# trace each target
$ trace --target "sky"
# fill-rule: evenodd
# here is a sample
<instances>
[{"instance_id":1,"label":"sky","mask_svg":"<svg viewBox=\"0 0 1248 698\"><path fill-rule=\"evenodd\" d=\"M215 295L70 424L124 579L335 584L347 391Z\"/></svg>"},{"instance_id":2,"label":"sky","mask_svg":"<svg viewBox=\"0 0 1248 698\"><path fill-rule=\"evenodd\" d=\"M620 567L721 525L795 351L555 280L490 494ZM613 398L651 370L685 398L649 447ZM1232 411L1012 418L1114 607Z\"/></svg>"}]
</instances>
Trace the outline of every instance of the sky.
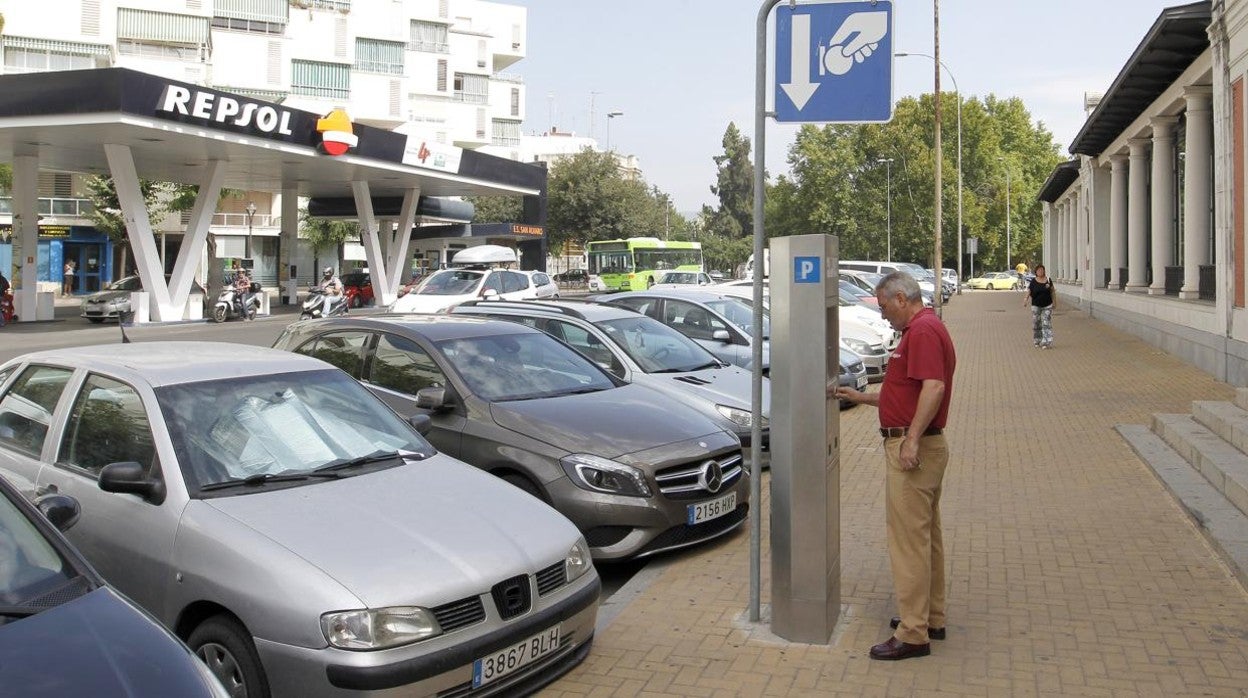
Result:
<instances>
[{"instance_id":1,"label":"sky","mask_svg":"<svg viewBox=\"0 0 1248 698\"><path fill-rule=\"evenodd\" d=\"M527 89L523 133L540 134L552 127L596 138L604 148L609 134L611 148L638 157L646 182L670 194L677 210L688 215L719 202L710 190L716 176L715 156L723 153L722 137L730 121L753 143L755 114L756 29L761 0L498 0L528 8L527 56L505 71L523 76ZM948 71L942 74L942 90L952 91L954 80L964 96L1021 97L1034 121L1043 122L1065 154L1084 122L1083 93L1106 91L1164 8L1186 4L1179 0L945 0L940 3L940 57ZM933 1L895 0L893 36L895 51L934 54ZM933 91L933 62L926 57L894 57L893 99ZM764 153L770 178L787 172L786 156L798 128L768 119ZM946 114L945 139L956 138L954 114ZM769 43L774 42L774 29L768 28ZM623 112L608 121L608 112Z\"/></svg>"}]
</instances>

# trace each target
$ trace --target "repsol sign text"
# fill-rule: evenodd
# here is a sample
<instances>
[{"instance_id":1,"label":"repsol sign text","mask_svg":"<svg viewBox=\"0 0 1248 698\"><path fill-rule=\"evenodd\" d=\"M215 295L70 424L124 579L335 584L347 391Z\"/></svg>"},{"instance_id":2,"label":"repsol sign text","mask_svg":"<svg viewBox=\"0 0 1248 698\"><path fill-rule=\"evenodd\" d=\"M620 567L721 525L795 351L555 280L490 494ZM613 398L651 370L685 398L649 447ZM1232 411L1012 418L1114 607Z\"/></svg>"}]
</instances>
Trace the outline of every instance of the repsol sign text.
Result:
<instances>
[{"instance_id":1,"label":"repsol sign text","mask_svg":"<svg viewBox=\"0 0 1248 698\"><path fill-rule=\"evenodd\" d=\"M180 116L237 131L256 132L276 137L291 136L292 111L268 103L247 101L219 93L199 90L177 85L169 85L164 90L157 107L157 113Z\"/></svg>"}]
</instances>

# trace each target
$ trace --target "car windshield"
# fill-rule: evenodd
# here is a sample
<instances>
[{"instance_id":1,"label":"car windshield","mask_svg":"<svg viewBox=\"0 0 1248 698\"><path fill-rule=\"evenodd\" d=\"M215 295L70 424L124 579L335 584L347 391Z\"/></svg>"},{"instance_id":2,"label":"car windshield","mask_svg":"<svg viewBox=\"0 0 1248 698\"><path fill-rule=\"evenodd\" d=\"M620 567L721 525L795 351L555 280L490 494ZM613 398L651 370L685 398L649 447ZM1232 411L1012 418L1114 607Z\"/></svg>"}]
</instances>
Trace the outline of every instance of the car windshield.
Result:
<instances>
[{"instance_id":1,"label":"car windshield","mask_svg":"<svg viewBox=\"0 0 1248 698\"><path fill-rule=\"evenodd\" d=\"M319 468L379 454L392 454L392 464L399 464L398 454L424 457L434 452L431 446L390 409L344 372L329 369L169 385L155 389L188 489L201 490L214 484L251 479L262 481L269 476L297 476L315 472Z\"/></svg>"},{"instance_id":2,"label":"car windshield","mask_svg":"<svg viewBox=\"0 0 1248 698\"><path fill-rule=\"evenodd\" d=\"M579 353L544 333L531 332L452 339L439 342L436 346L473 393L483 399L492 402L535 399L606 390L616 387L603 371Z\"/></svg>"},{"instance_id":3,"label":"car windshield","mask_svg":"<svg viewBox=\"0 0 1248 698\"><path fill-rule=\"evenodd\" d=\"M422 295L461 295L474 293L485 275L483 271L460 269L454 270L442 270L431 275L420 287L415 293Z\"/></svg>"},{"instance_id":4,"label":"car windshield","mask_svg":"<svg viewBox=\"0 0 1248 698\"><path fill-rule=\"evenodd\" d=\"M751 332L753 320L753 301L735 297L705 302L706 306L710 308L747 334ZM769 311L765 301L763 311L763 322L762 335L763 339L769 339L770 334Z\"/></svg>"},{"instance_id":5,"label":"car windshield","mask_svg":"<svg viewBox=\"0 0 1248 698\"><path fill-rule=\"evenodd\" d=\"M45 537L42 533L9 498L0 492L0 605L7 606L23 605L61 587L68 581L79 576L78 572ZM14 620L14 616L0 613L0 624ZM41 602L38 606L51 605Z\"/></svg>"},{"instance_id":6,"label":"car windshield","mask_svg":"<svg viewBox=\"0 0 1248 698\"><path fill-rule=\"evenodd\" d=\"M645 373L684 372L720 365L716 358L700 345L673 329L649 317L639 316L594 323L603 330L609 338L631 357Z\"/></svg>"},{"instance_id":7,"label":"car windshield","mask_svg":"<svg viewBox=\"0 0 1248 698\"><path fill-rule=\"evenodd\" d=\"M689 284L696 285L698 282L698 274L695 272L669 271L663 273L657 282L668 284Z\"/></svg>"},{"instance_id":8,"label":"car windshield","mask_svg":"<svg viewBox=\"0 0 1248 698\"><path fill-rule=\"evenodd\" d=\"M137 276L130 276L118 280L109 285L106 290L113 291L138 291L142 290L141 278Z\"/></svg>"}]
</instances>

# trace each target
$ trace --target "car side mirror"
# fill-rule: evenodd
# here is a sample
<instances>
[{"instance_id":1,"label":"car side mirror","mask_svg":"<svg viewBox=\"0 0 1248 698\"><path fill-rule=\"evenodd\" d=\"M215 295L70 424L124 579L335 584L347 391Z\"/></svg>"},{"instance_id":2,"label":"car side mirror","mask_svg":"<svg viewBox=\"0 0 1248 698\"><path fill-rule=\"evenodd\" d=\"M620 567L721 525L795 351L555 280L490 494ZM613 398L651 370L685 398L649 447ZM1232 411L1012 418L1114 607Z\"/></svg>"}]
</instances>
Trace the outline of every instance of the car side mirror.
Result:
<instances>
[{"instance_id":1,"label":"car side mirror","mask_svg":"<svg viewBox=\"0 0 1248 698\"><path fill-rule=\"evenodd\" d=\"M46 519L61 532L67 531L79 520L81 512L80 505L77 500L70 496L58 494L50 494L39 498L36 502L36 506Z\"/></svg>"},{"instance_id":2,"label":"car side mirror","mask_svg":"<svg viewBox=\"0 0 1248 698\"><path fill-rule=\"evenodd\" d=\"M428 387L417 390L416 397L417 407L423 409L434 411L438 411L446 408L446 392L444 387Z\"/></svg>"},{"instance_id":3,"label":"car side mirror","mask_svg":"<svg viewBox=\"0 0 1248 698\"><path fill-rule=\"evenodd\" d=\"M727 343L731 341L731 334L726 330L724 329L714 330L711 337L713 340Z\"/></svg>"},{"instance_id":4,"label":"car side mirror","mask_svg":"<svg viewBox=\"0 0 1248 698\"><path fill-rule=\"evenodd\" d=\"M99 477L99 486L101 490L108 492L134 494L155 504L160 504L165 499L165 489L164 484L161 480L147 477L144 467L136 462L120 462L107 465L101 470Z\"/></svg>"},{"instance_id":5,"label":"car side mirror","mask_svg":"<svg viewBox=\"0 0 1248 698\"><path fill-rule=\"evenodd\" d=\"M499 300L501 297L497 290L493 289L487 289L481 293L481 297L486 300Z\"/></svg>"},{"instance_id":6,"label":"car side mirror","mask_svg":"<svg viewBox=\"0 0 1248 698\"><path fill-rule=\"evenodd\" d=\"M417 432L423 436L427 435L432 429L433 424L429 415L425 414L415 414L410 417L408 421L415 428Z\"/></svg>"}]
</instances>

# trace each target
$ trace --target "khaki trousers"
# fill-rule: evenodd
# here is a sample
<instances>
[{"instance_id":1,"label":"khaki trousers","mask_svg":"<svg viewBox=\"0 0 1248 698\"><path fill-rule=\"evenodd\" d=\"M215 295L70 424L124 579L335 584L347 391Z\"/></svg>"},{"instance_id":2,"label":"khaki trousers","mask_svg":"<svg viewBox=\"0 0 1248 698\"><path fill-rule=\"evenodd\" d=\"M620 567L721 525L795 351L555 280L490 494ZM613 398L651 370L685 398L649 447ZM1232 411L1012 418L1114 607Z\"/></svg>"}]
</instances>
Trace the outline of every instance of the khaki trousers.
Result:
<instances>
[{"instance_id":1,"label":"khaki trousers","mask_svg":"<svg viewBox=\"0 0 1248 698\"><path fill-rule=\"evenodd\" d=\"M886 515L888 546L901 622L893 635L898 639L911 644L928 643L928 627L943 628L946 624L945 608L946 596L945 564L939 506L943 479L949 456L944 434L921 437L919 444L920 468L904 472L900 467L900 449L903 437L887 438L884 443L887 467L886 484Z\"/></svg>"}]
</instances>

